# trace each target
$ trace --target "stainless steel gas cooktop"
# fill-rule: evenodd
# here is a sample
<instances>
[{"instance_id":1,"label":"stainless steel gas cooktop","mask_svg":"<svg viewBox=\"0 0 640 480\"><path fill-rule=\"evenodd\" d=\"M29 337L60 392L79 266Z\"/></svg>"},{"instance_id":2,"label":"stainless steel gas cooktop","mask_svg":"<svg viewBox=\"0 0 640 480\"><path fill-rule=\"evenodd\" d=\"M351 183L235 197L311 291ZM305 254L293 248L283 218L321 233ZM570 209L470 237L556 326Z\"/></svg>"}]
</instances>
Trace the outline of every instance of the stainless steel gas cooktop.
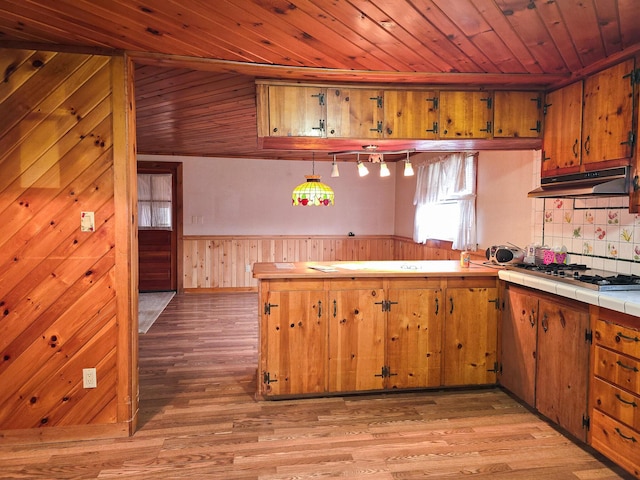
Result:
<instances>
[{"instance_id":1,"label":"stainless steel gas cooktop","mask_svg":"<svg viewBox=\"0 0 640 480\"><path fill-rule=\"evenodd\" d=\"M586 265L576 264L550 264L546 265L528 264L513 264L506 266L506 269L543 277L569 284L585 288L601 291L605 291L640 290L640 276L636 275L628 275L596 269L589 269Z\"/></svg>"}]
</instances>

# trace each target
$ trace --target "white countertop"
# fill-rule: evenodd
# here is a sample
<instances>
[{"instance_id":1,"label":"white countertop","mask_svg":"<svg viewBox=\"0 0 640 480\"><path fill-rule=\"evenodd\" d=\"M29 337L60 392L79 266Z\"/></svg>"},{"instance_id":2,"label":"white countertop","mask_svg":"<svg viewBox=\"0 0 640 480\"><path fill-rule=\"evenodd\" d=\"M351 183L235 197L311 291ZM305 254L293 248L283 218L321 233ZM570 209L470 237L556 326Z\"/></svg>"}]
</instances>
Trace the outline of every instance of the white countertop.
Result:
<instances>
[{"instance_id":1,"label":"white countertop","mask_svg":"<svg viewBox=\"0 0 640 480\"><path fill-rule=\"evenodd\" d=\"M524 273L507 270L502 270L498 272L498 276L501 280L529 287L535 289L573 299L589 304L596 305L612 310L640 317L640 290L632 291L598 291L587 288L580 287Z\"/></svg>"}]
</instances>

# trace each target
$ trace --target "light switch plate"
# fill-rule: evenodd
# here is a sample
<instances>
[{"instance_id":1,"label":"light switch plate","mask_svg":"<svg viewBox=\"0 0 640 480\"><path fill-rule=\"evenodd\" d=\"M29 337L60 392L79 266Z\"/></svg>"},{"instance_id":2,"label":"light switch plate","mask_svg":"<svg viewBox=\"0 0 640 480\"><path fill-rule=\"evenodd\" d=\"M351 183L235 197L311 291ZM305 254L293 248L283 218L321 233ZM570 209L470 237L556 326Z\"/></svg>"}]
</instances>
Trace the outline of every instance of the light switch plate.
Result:
<instances>
[{"instance_id":1,"label":"light switch plate","mask_svg":"<svg viewBox=\"0 0 640 480\"><path fill-rule=\"evenodd\" d=\"M81 212L81 232L91 232L95 231L95 221L94 212Z\"/></svg>"}]
</instances>

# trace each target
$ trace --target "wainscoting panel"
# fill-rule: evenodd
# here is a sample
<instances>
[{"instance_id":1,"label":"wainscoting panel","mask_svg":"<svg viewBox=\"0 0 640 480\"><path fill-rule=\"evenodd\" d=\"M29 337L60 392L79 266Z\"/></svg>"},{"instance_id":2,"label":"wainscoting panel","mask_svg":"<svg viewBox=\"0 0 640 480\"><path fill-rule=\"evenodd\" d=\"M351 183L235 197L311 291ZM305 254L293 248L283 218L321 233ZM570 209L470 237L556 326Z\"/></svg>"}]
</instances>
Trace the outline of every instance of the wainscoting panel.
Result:
<instances>
[{"instance_id":1,"label":"wainscoting panel","mask_svg":"<svg viewBox=\"0 0 640 480\"><path fill-rule=\"evenodd\" d=\"M389 236L370 236L358 237L338 236L316 237L286 236L190 236L184 238L184 271L183 286L186 292L197 291L209 291L223 289L256 290L258 285L251 272L255 262L346 261L387 260L429 260L457 258L458 252L452 252L450 242L429 242L425 244L416 244L411 239Z\"/></svg>"}]
</instances>

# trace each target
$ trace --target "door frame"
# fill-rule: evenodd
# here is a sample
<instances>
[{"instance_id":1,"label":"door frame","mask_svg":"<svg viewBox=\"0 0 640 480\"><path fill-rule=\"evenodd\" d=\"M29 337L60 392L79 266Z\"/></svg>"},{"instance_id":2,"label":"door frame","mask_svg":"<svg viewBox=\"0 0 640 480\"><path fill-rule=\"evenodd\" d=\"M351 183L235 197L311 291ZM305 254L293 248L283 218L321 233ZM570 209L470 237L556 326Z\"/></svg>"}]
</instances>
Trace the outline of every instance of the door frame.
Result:
<instances>
[{"instance_id":1,"label":"door frame","mask_svg":"<svg viewBox=\"0 0 640 480\"><path fill-rule=\"evenodd\" d=\"M171 174L172 178L173 206L172 219L174 227L172 231L172 258L175 258L171 270L171 285L175 285L177 293L184 293L183 270L183 170L181 162L143 161L137 161L137 173L162 174ZM137 232L136 233L136 239L138 239Z\"/></svg>"}]
</instances>

